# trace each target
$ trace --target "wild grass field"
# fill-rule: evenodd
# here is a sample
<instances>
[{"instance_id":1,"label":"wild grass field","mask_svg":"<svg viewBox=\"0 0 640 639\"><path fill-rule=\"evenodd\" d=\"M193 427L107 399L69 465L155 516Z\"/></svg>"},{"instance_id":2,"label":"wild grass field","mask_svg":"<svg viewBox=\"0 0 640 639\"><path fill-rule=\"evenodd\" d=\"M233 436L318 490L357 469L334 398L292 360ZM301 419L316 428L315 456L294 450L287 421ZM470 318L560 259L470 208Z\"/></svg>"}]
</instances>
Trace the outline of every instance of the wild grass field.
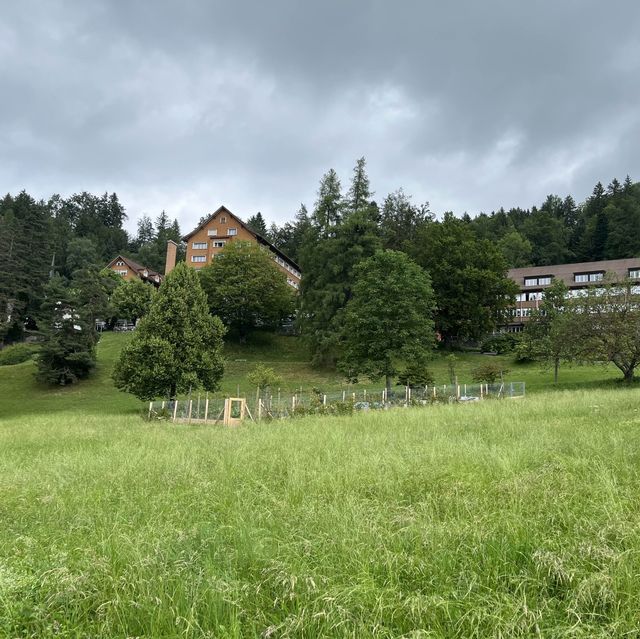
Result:
<instances>
[{"instance_id":1,"label":"wild grass field","mask_svg":"<svg viewBox=\"0 0 640 639\"><path fill-rule=\"evenodd\" d=\"M559 386L553 389L550 371L475 354L457 355L460 382L470 381L471 369L483 361L503 361L511 370L507 379L527 381L526 399L452 405L243 425L238 428L181 426L141 420L141 402L112 388L110 370L128 335L106 334L100 342L98 368L89 380L68 388L45 389L35 382L33 361L0 368L0 638L56 638L433 637L640 637L640 391L616 383L617 371L599 366L564 368ZM227 369L221 393L250 392L245 375L258 361L272 366L283 376L283 389L343 386L336 372L313 370L299 339L280 337L227 348ZM439 384L448 382L447 358L438 355L431 365Z\"/></svg>"},{"instance_id":2,"label":"wild grass field","mask_svg":"<svg viewBox=\"0 0 640 639\"><path fill-rule=\"evenodd\" d=\"M566 392L470 405L445 405L347 417L314 418L248 425L238 428L177 426L142 421L135 415L81 414L74 410L4 419L0 431L0 636L41 638L184 637L390 637L638 637L640 633L640 403L636 389Z\"/></svg>"}]
</instances>

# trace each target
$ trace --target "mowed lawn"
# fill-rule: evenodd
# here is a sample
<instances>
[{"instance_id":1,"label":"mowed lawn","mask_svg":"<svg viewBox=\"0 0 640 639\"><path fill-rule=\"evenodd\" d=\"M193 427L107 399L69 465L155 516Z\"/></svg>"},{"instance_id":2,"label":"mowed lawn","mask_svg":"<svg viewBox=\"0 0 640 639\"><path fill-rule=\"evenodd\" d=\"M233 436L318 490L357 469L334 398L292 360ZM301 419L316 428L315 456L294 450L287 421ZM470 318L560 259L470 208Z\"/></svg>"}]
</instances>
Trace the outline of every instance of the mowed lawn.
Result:
<instances>
[{"instance_id":1,"label":"mowed lawn","mask_svg":"<svg viewBox=\"0 0 640 639\"><path fill-rule=\"evenodd\" d=\"M0 637L187 637L460 637L638 637L640 631L640 392L636 388L536 394L524 399L359 414L352 417L314 418L248 425L237 428L177 426L145 422L133 413L117 416L74 411L11 417L0 422Z\"/></svg>"}]
</instances>

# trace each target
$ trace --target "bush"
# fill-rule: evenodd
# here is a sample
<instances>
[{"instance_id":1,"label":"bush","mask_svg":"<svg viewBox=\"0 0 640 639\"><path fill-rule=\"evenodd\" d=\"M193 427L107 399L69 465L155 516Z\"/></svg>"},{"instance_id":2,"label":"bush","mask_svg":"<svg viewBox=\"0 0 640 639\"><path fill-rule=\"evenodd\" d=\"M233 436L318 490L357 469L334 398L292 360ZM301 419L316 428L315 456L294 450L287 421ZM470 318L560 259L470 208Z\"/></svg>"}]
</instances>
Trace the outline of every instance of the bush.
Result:
<instances>
[{"instance_id":1,"label":"bush","mask_svg":"<svg viewBox=\"0 0 640 639\"><path fill-rule=\"evenodd\" d=\"M500 377L509 372L508 369L504 369L499 363L488 363L477 367L472 370L472 378L474 382L481 383L493 383Z\"/></svg>"},{"instance_id":2,"label":"bush","mask_svg":"<svg viewBox=\"0 0 640 639\"><path fill-rule=\"evenodd\" d=\"M404 371L398 376L398 384L405 386L417 387L432 386L434 383L434 377L432 372L423 365L413 363L408 365Z\"/></svg>"},{"instance_id":3,"label":"bush","mask_svg":"<svg viewBox=\"0 0 640 639\"><path fill-rule=\"evenodd\" d=\"M515 333L502 333L489 336L482 341L481 348L483 352L494 352L498 354L504 354L513 352L517 347L521 340L519 334Z\"/></svg>"},{"instance_id":4,"label":"bush","mask_svg":"<svg viewBox=\"0 0 640 639\"><path fill-rule=\"evenodd\" d=\"M277 374L273 368L261 364L257 364L247 375L247 379L249 383L263 391L267 388L279 386L282 382L282 378Z\"/></svg>"},{"instance_id":5,"label":"bush","mask_svg":"<svg viewBox=\"0 0 640 639\"><path fill-rule=\"evenodd\" d=\"M33 357L37 349L33 346L23 343L8 346L0 350L0 366L19 364L29 360Z\"/></svg>"}]
</instances>

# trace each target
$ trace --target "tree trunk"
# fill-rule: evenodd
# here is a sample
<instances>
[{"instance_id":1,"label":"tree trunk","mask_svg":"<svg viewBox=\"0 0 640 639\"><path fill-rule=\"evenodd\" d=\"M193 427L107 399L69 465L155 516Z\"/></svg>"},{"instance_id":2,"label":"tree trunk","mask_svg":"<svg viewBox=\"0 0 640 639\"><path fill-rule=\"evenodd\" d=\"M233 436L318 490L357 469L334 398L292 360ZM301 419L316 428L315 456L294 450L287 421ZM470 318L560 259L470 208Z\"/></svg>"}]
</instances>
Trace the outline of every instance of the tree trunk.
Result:
<instances>
[{"instance_id":1,"label":"tree trunk","mask_svg":"<svg viewBox=\"0 0 640 639\"><path fill-rule=\"evenodd\" d=\"M170 389L170 400L173 401L176 399L176 391L177 391L175 383L172 383Z\"/></svg>"},{"instance_id":2,"label":"tree trunk","mask_svg":"<svg viewBox=\"0 0 640 639\"><path fill-rule=\"evenodd\" d=\"M386 375L385 380L385 382L387 397L388 398L391 391L392 383L392 376L388 375Z\"/></svg>"},{"instance_id":3,"label":"tree trunk","mask_svg":"<svg viewBox=\"0 0 640 639\"><path fill-rule=\"evenodd\" d=\"M555 358L554 363L554 384L558 384L558 380L559 366L560 362L558 358Z\"/></svg>"},{"instance_id":4,"label":"tree trunk","mask_svg":"<svg viewBox=\"0 0 640 639\"><path fill-rule=\"evenodd\" d=\"M627 383L632 383L634 380L634 368L629 367L631 368L628 368L623 371L624 375L624 382Z\"/></svg>"}]
</instances>

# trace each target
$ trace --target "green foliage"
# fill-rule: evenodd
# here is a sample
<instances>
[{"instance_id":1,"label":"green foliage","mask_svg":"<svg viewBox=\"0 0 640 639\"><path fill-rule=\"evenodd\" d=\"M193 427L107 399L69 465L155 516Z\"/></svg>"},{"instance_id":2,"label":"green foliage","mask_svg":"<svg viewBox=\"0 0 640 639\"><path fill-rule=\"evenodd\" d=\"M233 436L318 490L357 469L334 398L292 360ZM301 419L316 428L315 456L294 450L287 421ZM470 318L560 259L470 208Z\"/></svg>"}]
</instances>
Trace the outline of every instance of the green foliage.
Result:
<instances>
[{"instance_id":1,"label":"green foliage","mask_svg":"<svg viewBox=\"0 0 640 639\"><path fill-rule=\"evenodd\" d=\"M36 201L24 191L15 197L8 195L0 201L0 342L10 333L16 341L22 337L24 322L38 314L42 300L52 257L51 247L50 218L44 203Z\"/></svg>"},{"instance_id":2,"label":"green foliage","mask_svg":"<svg viewBox=\"0 0 640 639\"><path fill-rule=\"evenodd\" d=\"M396 363L397 359L423 361L431 354L435 340L433 321L434 300L429 277L404 253L386 250L377 252L374 256L359 263L354 270L353 296L347 303L343 335L344 353L339 362L340 369L351 379L361 374L373 379L385 376L387 388L391 387L391 377L396 374Z\"/></svg>"},{"instance_id":3,"label":"green foliage","mask_svg":"<svg viewBox=\"0 0 640 639\"><path fill-rule=\"evenodd\" d=\"M474 382L481 383L486 383L493 384L496 380L504 377L510 370L504 368L501 364L489 362L476 367L472 371L472 378Z\"/></svg>"},{"instance_id":4,"label":"green foliage","mask_svg":"<svg viewBox=\"0 0 640 639\"><path fill-rule=\"evenodd\" d=\"M500 250L491 241L478 239L471 226L447 212L442 222L431 222L418 229L416 242L412 250L417 262L429 272L436 298L437 308L435 318L436 328L448 345L468 340L476 340L495 329L504 312L513 301L514 296L518 289L514 282L507 278L507 264Z\"/></svg>"},{"instance_id":5,"label":"green foliage","mask_svg":"<svg viewBox=\"0 0 640 639\"><path fill-rule=\"evenodd\" d=\"M307 233L301 254L303 274L298 321L309 342L314 365L333 365L337 359L339 347L339 337L342 331L345 306L351 297L356 265L374 254L381 246L378 229L367 210L361 210L351 214L327 235L317 224Z\"/></svg>"},{"instance_id":6,"label":"green foliage","mask_svg":"<svg viewBox=\"0 0 640 639\"><path fill-rule=\"evenodd\" d=\"M433 372L428 369L425 362L417 360L408 364L398 377L398 383L404 386L409 386L414 387L433 386L435 379Z\"/></svg>"},{"instance_id":7,"label":"green foliage","mask_svg":"<svg viewBox=\"0 0 640 639\"><path fill-rule=\"evenodd\" d=\"M146 283L141 280L137 279L122 282L122 284L115 289L110 300L114 313L120 318L135 321L139 318L143 317L148 311L153 299L155 292L153 285Z\"/></svg>"},{"instance_id":8,"label":"green foliage","mask_svg":"<svg viewBox=\"0 0 640 639\"><path fill-rule=\"evenodd\" d=\"M613 363L623 374L625 382L633 382L635 370L640 363L640 296L637 292L635 282L610 279L588 288L585 295L573 298L568 306L572 312L562 331L562 336L566 342L571 341L581 359L593 362L606 361Z\"/></svg>"},{"instance_id":9,"label":"green foliage","mask_svg":"<svg viewBox=\"0 0 640 639\"><path fill-rule=\"evenodd\" d=\"M5 366L19 364L29 360L33 358L36 352L38 347L30 344L22 343L7 346L0 350L0 366Z\"/></svg>"},{"instance_id":10,"label":"green foliage","mask_svg":"<svg viewBox=\"0 0 640 639\"><path fill-rule=\"evenodd\" d=\"M380 225L384 247L393 250L403 250L409 252L411 244L415 237L416 230L429 221L433 221L433 217L429 209L428 201L419 207L411 203L411 198L400 189L386 196L382 208Z\"/></svg>"},{"instance_id":11,"label":"green foliage","mask_svg":"<svg viewBox=\"0 0 640 639\"><path fill-rule=\"evenodd\" d=\"M254 242L235 241L227 244L217 259L200 271L200 280L208 298L208 303L212 314L217 315L233 334L243 339L251 331L257 328L275 328L294 312L294 295L292 287L287 284L286 277L274 262L270 252L263 250Z\"/></svg>"},{"instance_id":12,"label":"green foliage","mask_svg":"<svg viewBox=\"0 0 640 639\"><path fill-rule=\"evenodd\" d=\"M344 202L341 193L341 186L340 181L334 169L330 169L321 179L316 203L312 217L314 226L318 229L321 236L326 237L331 232L331 228L336 226L341 221Z\"/></svg>"},{"instance_id":13,"label":"green foliage","mask_svg":"<svg viewBox=\"0 0 640 639\"><path fill-rule=\"evenodd\" d=\"M307 233L311 230L311 223L306 206L302 204L295 217L293 222L286 222L280 228L276 224L272 224L267 235L267 239L286 255L296 262L300 261L300 252Z\"/></svg>"},{"instance_id":14,"label":"green foliage","mask_svg":"<svg viewBox=\"0 0 640 639\"><path fill-rule=\"evenodd\" d=\"M75 271L92 268L100 268L101 260L98 251L94 243L90 238L78 237L70 240L67 246L66 267L66 273L71 277Z\"/></svg>"},{"instance_id":15,"label":"green foliage","mask_svg":"<svg viewBox=\"0 0 640 639\"><path fill-rule=\"evenodd\" d=\"M486 353L490 353L505 354L514 352L519 344L521 343L521 336L516 333L505 333L491 334L483 340L481 346L482 351Z\"/></svg>"},{"instance_id":16,"label":"green foliage","mask_svg":"<svg viewBox=\"0 0 640 639\"><path fill-rule=\"evenodd\" d=\"M456 367L458 363L458 358L452 353L446 357L448 371L449 381L451 384L455 384L457 381L457 376Z\"/></svg>"},{"instance_id":17,"label":"green foliage","mask_svg":"<svg viewBox=\"0 0 640 639\"><path fill-rule=\"evenodd\" d=\"M43 306L43 324L45 329L46 339L40 350L37 362L37 379L47 384L68 385L87 377L95 366L97 335L94 327L92 311L88 297L87 284L86 280L80 285L69 284L59 276L55 276L46 287L46 297Z\"/></svg>"},{"instance_id":18,"label":"green foliage","mask_svg":"<svg viewBox=\"0 0 640 639\"><path fill-rule=\"evenodd\" d=\"M148 313L140 322L132 340L123 350L113 372L113 378L117 388L133 394L140 399L147 400L164 396L175 397L177 393L182 393L199 388L212 391L217 389L223 374L222 339L225 331L221 321L208 313L206 297L195 270L180 262L166 278L152 302Z\"/></svg>"},{"instance_id":19,"label":"green foliage","mask_svg":"<svg viewBox=\"0 0 640 639\"><path fill-rule=\"evenodd\" d=\"M527 266L531 263L533 250L531 242L514 229L503 236L498 243L498 245L505 258L507 263L510 268L518 268Z\"/></svg>"},{"instance_id":20,"label":"green foliage","mask_svg":"<svg viewBox=\"0 0 640 639\"><path fill-rule=\"evenodd\" d=\"M561 279L557 279L544 291L544 299L539 308L532 313L522 335L520 344L518 348L518 357L519 361L534 360L541 361L547 365L552 365L554 369L554 382L558 383L558 370L561 362L569 362L576 358L580 342L576 338L575 330L577 329L574 307L568 300L569 290Z\"/></svg>"},{"instance_id":21,"label":"green foliage","mask_svg":"<svg viewBox=\"0 0 640 639\"><path fill-rule=\"evenodd\" d=\"M357 160L356 165L353 170L352 184L347 195L346 205L349 211L354 212L368 207L373 193L371 192L369 180L366 170L366 161L364 156Z\"/></svg>"},{"instance_id":22,"label":"green foliage","mask_svg":"<svg viewBox=\"0 0 640 639\"><path fill-rule=\"evenodd\" d=\"M282 377L272 368L260 363L255 366L247 375L247 381L252 385L263 391L271 387L271 388L279 386L282 382Z\"/></svg>"},{"instance_id":23,"label":"green foliage","mask_svg":"<svg viewBox=\"0 0 640 639\"><path fill-rule=\"evenodd\" d=\"M266 223L260 211L247 220L247 226L259 235L263 237L267 237L268 233Z\"/></svg>"}]
</instances>

